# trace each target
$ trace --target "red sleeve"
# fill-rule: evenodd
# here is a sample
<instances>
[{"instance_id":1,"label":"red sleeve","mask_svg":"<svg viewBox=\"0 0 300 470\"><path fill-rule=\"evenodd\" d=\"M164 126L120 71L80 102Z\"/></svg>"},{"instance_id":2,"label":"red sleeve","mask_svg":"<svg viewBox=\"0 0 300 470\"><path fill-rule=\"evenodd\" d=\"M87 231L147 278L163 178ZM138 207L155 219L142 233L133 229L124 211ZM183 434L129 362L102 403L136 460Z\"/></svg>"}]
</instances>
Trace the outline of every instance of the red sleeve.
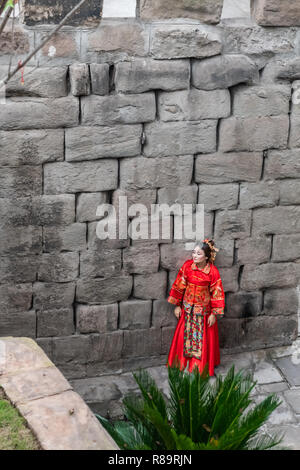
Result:
<instances>
[{"instance_id":1,"label":"red sleeve","mask_svg":"<svg viewBox=\"0 0 300 470\"><path fill-rule=\"evenodd\" d=\"M211 307L211 313L217 315L224 315L225 300L225 296L223 287L222 283L218 269L214 266L212 273L210 285Z\"/></svg>"},{"instance_id":2,"label":"red sleeve","mask_svg":"<svg viewBox=\"0 0 300 470\"><path fill-rule=\"evenodd\" d=\"M169 293L168 302L178 306L180 306L182 301L187 284L186 274L185 271L186 267L186 263L184 263L182 267L180 269Z\"/></svg>"}]
</instances>

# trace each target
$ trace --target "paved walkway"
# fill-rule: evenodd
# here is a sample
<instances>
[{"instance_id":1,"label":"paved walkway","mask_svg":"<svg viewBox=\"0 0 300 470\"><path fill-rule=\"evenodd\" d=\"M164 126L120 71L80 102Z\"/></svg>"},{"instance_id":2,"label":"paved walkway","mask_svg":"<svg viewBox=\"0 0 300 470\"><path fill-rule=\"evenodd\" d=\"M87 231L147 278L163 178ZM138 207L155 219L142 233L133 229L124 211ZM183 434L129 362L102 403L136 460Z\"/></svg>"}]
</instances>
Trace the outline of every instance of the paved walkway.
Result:
<instances>
[{"instance_id":1,"label":"paved walkway","mask_svg":"<svg viewBox=\"0 0 300 470\"><path fill-rule=\"evenodd\" d=\"M225 375L233 363L236 371L243 368L253 373L253 379L258 382L252 392L253 399L256 404L261 401L270 393L275 392L280 398L282 402L279 406L271 415L267 423L260 429L265 433L285 433L284 439L280 445L293 450L300 450L300 337L290 346L280 347L228 355L223 354L221 358L221 364L215 368L215 373ZM122 416L121 405L124 394L128 392L137 390L137 385L130 371L124 374L104 376L88 380L82 379L70 381L74 388L94 411L104 415L109 411L109 416L114 419L118 419ZM165 395L169 397L167 368L163 366L153 367L147 369L160 387ZM214 381L215 376L209 380Z\"/></svg>"}]
</instances>

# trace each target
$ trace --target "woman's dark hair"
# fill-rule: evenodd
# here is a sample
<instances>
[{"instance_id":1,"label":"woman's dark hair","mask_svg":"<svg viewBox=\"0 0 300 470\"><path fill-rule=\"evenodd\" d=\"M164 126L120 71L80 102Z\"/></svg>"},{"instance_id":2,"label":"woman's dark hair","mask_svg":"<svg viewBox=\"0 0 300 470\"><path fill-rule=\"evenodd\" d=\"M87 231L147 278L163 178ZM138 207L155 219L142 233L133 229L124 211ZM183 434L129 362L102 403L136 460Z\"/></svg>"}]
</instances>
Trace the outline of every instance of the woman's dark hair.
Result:
<instances>
[{"instance_id":1,"label":"woman's dark hair","mask_svg":"<svg viewBox=\"0 0 300 470\"><path fill-rule=\"evenodd\" d=\"M211 255L212 251L208 244L204 242L200 241L195 243L194 248L197 246L198 246L204 251L205 255L208 259L208 261L211 261ZM209 243L213 246L215 245L213 240L211 239L209 239Z\"/></svg>"}]
</instances>

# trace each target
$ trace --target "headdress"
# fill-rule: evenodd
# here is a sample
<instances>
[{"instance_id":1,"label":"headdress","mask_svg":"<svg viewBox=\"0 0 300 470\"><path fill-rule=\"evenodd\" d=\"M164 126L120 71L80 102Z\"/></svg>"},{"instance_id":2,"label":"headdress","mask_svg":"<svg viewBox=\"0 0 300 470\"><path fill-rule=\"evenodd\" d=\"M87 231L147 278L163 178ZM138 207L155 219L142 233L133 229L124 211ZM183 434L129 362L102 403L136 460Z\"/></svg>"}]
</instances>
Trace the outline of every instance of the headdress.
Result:
<instances>
[{"instance_id":1,"label":"headdress","mask_svg":"<svg viewBox=\"0 0 300 470\"><path fill-rule=\"evenodd\" d=\"M214 243L213 240L207 238L203 240L203 243L206 243L209 247L211 251L210 256L210 257L209 261L214 262L216 255L219 250L219 249L215 247L212 243Z\"/></svg>"}]
</instances>

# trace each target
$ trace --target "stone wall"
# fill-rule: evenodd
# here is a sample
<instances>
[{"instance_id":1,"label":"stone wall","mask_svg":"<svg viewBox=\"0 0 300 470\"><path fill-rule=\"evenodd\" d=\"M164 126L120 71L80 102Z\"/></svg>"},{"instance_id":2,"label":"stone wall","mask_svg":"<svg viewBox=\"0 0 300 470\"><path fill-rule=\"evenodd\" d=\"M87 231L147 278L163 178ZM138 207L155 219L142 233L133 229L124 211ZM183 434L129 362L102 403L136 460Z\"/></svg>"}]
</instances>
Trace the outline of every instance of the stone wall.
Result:
<instances>
[{"instance_id":1,"label":"stone wall","mask_svg":"<svg viewBox=\"0 0 300 470\"><path fill-rule=\"evenodd\" d=\"M127 195L132 203L200 203L205 205L205 236L212 236L220 250L216 263L222 278L226 295L225 317L218 322L222 351L234 352L288 344L297 336L297 321L300 248L300 110L297 98L300 76L299 27L262 27L251 21L225 20L216 25L205 25L193 17L156 22L139 20L103 20L99 26L65 26L25 69L23 86L19 75L8 83L6 103L0 106L0 228L1 250L0 275L0 335L36 337L38 343L68 378L93 377L165 363L176 324L172 306L165 301L180 264L189 257L183 244L170 238L148 241L118 240L101 241L96 237L97 205L106 202L118 205L119 195ZM16 41L13 46L10 24L1 38L1 78L5 73L11 52L23 59L50 29L48 25L25 26L20 23L14 31Z\"/></svg>"}]
</instances>

